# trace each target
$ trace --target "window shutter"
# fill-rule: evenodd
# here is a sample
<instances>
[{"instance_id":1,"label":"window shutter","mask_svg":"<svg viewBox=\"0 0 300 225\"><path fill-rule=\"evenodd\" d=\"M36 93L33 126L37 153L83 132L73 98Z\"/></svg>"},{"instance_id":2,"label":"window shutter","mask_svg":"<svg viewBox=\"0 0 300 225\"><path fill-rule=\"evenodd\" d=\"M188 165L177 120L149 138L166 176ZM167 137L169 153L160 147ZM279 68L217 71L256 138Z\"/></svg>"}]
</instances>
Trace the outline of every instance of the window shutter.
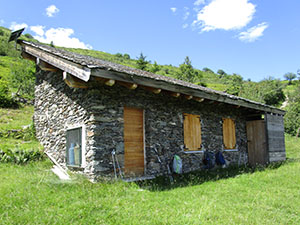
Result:
<instances>
[{"instance_id":1,"label":"window shutter","mask_svg":"<svg viewBox=\"0 0 300 225\"><path fill-rule=\"evenodd\" d=\"M201 148L201 141L202 143L201 136L201 124L200 117L199 115L195 115L184 113L184 139L185 149L191 151L200 150Z\"/></svg>"},{"instance_id":2,"label":"window shutter","mask_svg":"<svg viewBox=\"0 0 300 225\"><path fill-rule=\"evenodd\" d=\"M233 120L229 118L223 118L223 140L225 149L234 149L236 145L236 137L235 128L235 124Z\"/></svg>"}]
</instances>

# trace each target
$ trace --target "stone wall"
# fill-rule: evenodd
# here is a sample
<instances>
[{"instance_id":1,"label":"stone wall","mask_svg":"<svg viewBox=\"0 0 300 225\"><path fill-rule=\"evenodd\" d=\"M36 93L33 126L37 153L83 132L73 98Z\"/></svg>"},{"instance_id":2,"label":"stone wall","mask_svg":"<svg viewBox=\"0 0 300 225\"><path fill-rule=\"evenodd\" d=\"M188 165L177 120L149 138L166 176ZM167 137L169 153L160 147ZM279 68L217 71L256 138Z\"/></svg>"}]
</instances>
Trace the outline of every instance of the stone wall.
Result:
<instances>
[{"instance_id":1,"label":"stone wall","mask_svg":"<svg viewBox=\"0 0 300 225\"><path fill-rule=\"evenodd\" d=\"M247 163L246 122L239 109L225 104L212 104L204 102L200 103L182 98L175 98L163 93L156 95L139 87L135 90L129 90L117 84L111 87L100 85L92 89L77 89L69 88L62 80L62 75L49 72L38 71L37 78L35 110L35 121L38 138L49 153L63 165L65 165L65 148L66 142L65 138L66 126L70 124L82 123L86 124L86 158L87 164L84 171L92 180L98 177L111 176L113 172L111 153L115 149L122 168L124 163L123 124L123 112L124 106L144 109L145 117L145 133L146 171L147 175L160 175L166 173L166 167L160 165L152 147L156 147L163 162L170 162L175 153L183 159L183 173L202 168L202 161L203 153L187 153L183 151L183 113L188 113L200 115L201 121L203 150L215 151L223 149L222 117L229 117L235 120L238 152L225 152L224 156L229 163Z\"/></svg>"}]
</instances>

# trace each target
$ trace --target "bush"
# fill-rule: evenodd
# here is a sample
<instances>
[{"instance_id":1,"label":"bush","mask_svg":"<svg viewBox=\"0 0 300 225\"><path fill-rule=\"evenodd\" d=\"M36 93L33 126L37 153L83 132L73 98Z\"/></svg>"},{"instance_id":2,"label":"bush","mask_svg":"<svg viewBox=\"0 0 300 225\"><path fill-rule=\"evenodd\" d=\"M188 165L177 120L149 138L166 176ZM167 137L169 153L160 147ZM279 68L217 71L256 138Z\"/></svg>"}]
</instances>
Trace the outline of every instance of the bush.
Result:
<instances>
[{"instance_id":1,"label":"bush","mask_svg":"<svg viewBox=\"0 0 300 225\"><path fill-rule=\"evenodd\" d=\"M0 78L0 107L4 107L7 108L12 107L16 107L19 105L11 98L9 90L8 82Z\"/></svg>"},{"instance_id":2,"label":"bush","mask_svg":"<svg viewBox=\"0 0 300 225\"><path fill-rule=\"evenodd\" d=\"M130 55L126 53L123 55L124 60L125 59L128 60L130 59Z\"/></svg>"},{"instance_id":3,"label":"bush","mask_svg":"<svg viewBox=\"0 0 300 225\"><path fill-rule=\"evenodd\" d=\"M300 128L300 88L299 84L298 86L293 92L289 94L288 99L289 99L287 108L284 109L287 110L287 111L284 117L285 131L286 132L294 136L294 134L295 136Z\"/></svg>"},{"instance_id":4,"label":"bush","mask_svg":"<svg viewBox=\"0 0 300 225\"><path fill-rule=\"evenodd\" d=\"M35 77L35 68L33 63L27 60L19 59L18 62L18 66L15 66L11 65L11 71L10 82L12 85L12 87L17 89L17 91L16 95L21 95L21 96L26 98L30 98L30 99L34 97Z\"/></svg>"},{"instance_id":5,"label":"bush","mask_svg":"<svg viewBox=\"0 0 300 225\"><path fill-rule=\"evenodd\" d=\"M0 132L0 137L8 138L21 139L25 141L29 141L35 139L35 128L33 124L33 122L31 125L21 130L9 130L4 132Z\"/></svg>"},{"instance_id":6,"label":"bush","mask_svg":"<svg viewBox=\"0 0 300 225\"><path fill-rule=\"evenodd\" d=\"M30 161L39 161L44 159L44 155L42 151L38 150L20 150L22 149L10 150L11 149L3 151L1 149L0 152L0 162L4 162L5 163L10 162L18 164L24 164Z\"/></svg>"}]
</instances>

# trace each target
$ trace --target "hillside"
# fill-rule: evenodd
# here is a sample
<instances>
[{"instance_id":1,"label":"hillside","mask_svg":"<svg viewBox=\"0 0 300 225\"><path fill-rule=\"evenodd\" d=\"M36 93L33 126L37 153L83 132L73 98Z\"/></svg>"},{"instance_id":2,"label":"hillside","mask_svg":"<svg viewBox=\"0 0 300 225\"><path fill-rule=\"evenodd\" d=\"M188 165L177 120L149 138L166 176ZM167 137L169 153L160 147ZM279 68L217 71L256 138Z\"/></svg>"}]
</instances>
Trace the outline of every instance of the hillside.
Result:
<instances>
[{"instance_id":1,"label":"hillside","mask_svg":"<svg viewBox=\"0 0 300 225\"><path fill-rule=\"evenodd\" d=\"M201 70L192 66L192 59L187 58L183 59L183 63L178 66L170 65L161 65L155 61L149 61L144 55L136 56L131 56L126 53L122 53L112 54L94 50L67 48L61 48L63 49L85 55L87 55L131 67L136 68L140 68L158 74L185 80L191 82L201 85L204 85L210 88L221 91L225 91L230 94L238 95L244 97L260 102L267 103L263 97L256 96L252 93L250 93L248 89L253 89L253 86L257 86L258 83L249 81L244 81L241 75L235 74L226 74L226 72L221 69L217 71L217 73L208 68L204 68ZM16 50L13 42L7 44L7 42L10 32L7 28L0 27L0 73L2 77L9 81L9 79L11 72L11 68L24 68L24 61L24 60L20 58L20 52ZM35 41L30 34L25 34L20 38L30 41ZM27 69L29 70L34 71L34 64L25 67L32 67ZM275 105L284 101L284 99L280 99ZM287 86L282 83L279 84L283 87ZM8 85L13 86L16 88L16 85Z\"/></svg>"},{"instance_id":2,"label":"hillside","mask_svg":"<svg viewBox=\"0 0 300 225\"><path fill-rule=\"evenodd\" d=\"M296 109L299 107L288 107L290 102L298 102L297 91L299 84L298 80L290 82L284 81L270 77L266 78L259 82L253 82L249 80L243 80L242 76L238 74L228 74L220 68L217 73L208 68L199 69L192 66L192 60L187 57L183 59L183 63L178 66L170 65L161 65L155 61L149 61L144 55L136 56L131 56L126 53L122 53L112 54L94 50L90 50L69 48L65 48L54 46L54 47L63 49L85 55L87 55L131 67L145 70L150 72L183 80L205 86L216 90L223 91L229 94L235 95L273 106L280 107L285 102L288 118L286 125L293 128L288 129L291 134L295 135L300 125L300 116ZM4 27L0 27L0 107L16 107L16 98L26 99L30 100L34 98L35 67L34 63L23 59L20 55L20 46L15 46L14 42L7 43L11 31ZM29 33L21 36L22 39L29 41L38 42ZM286 103L286 96L289 96ZM291 108L293 112L290 113Z\"/></svg>"}]
</instances>

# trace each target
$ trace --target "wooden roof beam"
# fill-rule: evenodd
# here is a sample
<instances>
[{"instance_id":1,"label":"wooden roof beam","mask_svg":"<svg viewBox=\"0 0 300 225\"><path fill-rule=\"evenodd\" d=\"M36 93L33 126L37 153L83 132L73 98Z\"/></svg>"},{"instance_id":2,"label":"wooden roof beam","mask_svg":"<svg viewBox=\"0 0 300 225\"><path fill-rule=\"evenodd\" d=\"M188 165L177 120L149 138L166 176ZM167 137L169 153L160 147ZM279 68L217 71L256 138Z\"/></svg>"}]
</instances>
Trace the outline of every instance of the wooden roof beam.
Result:
<instances>
[{"instance_id":1,"label":"wooden roof beam","mask_svg":"<svg viewBox=\"0 0 300 225\"><path fill-rule=\"evenodd\" d=\"M206 99L198 97L193 97L193 101L194 100L198 102L202 102Z\"/></svg>"},{"instance_id":2,"label":"wooden roof beam","mask_svg":"<svg viewBox=\"0 0 300 225\"><path fill-rule=\"evenodd\" d=\"M27 53L23 51L21 52L21 56L25 59L35 62L36 62L36 57Z\"/></svg>"},{"instance_id":3,"label":"wooden roof beam","mask_svg":"<svg viewBox=\"0 0 300 225\"><path fill-rule=\"evenodd\" d=\"M89 87L88 83L76 77L71 75L64 71L63 74L63 79L66 84L70 87L75 88L80 88L85 89Z\"/></svg>"},{"instance_id":4,"label":"wooden roof beam","mask_svg":"<svg viewBox=\"0 0 300 225\"><path fill-rule=\"evenodd\" d=\"M163 94L164 92L165 94L176 98L180 97L181 94L179 92L175 92L166 90L163 90Z\"/></svg>"},{"instance_id":5,"label":"wooden roof beam","mask_svg":"<svg viewBox=\"0 0 300 225\"><path fill-rule=\"evenodd\" d=\"M99 77L95 77L95 79L96 81L104 84L108 86L113 86L115 84L115 80L111 79L101 78Z\"/></svg>"},{"instance_id":6,"label":"wooden roof beam","mask_svg":"<svg viewBox=\"0 0 300 225\"><path fill-rule=\"evenodd\" d=\"M177 92L172 92L169 94L173 97L178 98L181 94Z\"/></svg>"},{"instance_id":7,"label":"wooden roof beam","mask_svg":"<svg viewBox=\"0 0 300 225\"><path fill-rule=\"evenodd\" d=\"M157 94L161 93L161 89L160 88L156 88L145 86L141 86L142 88L155 94Z\"/></svg>"},{"instance_id":8,"label":"wooden roof beam","mask_svg":"<svg viewBox=\"0 0 300 225\"><path fill-rule=\"evenodd\" d=\"M41 69L45 71L58 72L59 70L58 68L38 58L37 57L36 62L37 64L40 68Z\"/></svg>"},{"instance_id":9,"label":"wooden roof beam","mask_svg":"<svg viewBox=\"0 0 300 225\"><path fill-rule=\"evenodd\" d=\"M135 90L138 86L138 85L134 83L131 83L119 81L116 83L120 84L120 85L125 87L131 90Z\"/></svg>"},{"instance_id":10,"label":"wooden roof beam","mask_svg":"<svg viewBox=\"0 0 300 225\"><path fill-rule=\"evenodd\" d=\"M189 100L193 99L193 96L191 95L184 95L185 99Z\"/></svg>"}]
</instances>

